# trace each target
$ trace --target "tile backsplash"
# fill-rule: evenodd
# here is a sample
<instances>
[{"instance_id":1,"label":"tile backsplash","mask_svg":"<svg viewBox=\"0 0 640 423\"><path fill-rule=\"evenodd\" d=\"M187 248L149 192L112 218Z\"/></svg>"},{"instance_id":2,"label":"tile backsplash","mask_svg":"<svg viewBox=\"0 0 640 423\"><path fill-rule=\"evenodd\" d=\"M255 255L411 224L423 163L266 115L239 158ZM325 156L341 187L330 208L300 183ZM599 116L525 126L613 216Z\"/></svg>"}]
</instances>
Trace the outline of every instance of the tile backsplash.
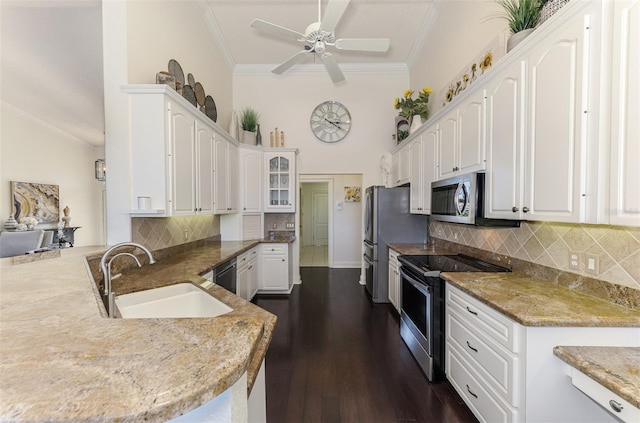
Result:
<instances>
[{"instance_id":1,"label":"tile backsplash","mask_svg":"<svg viewBox=\"0 0 640 423\"><path fill-rule=\"evenodd\" d=\"M469 246L560 270L585 276L640 290L640 228L602 225L590 225L537 222L522 222L521 228L487 228L431 221L429 227L429 233L431 237ZM579 260L579 269L575 269L570 266L570 253L576 253ZM594 272L587 271L586 264L589 257L593 257L598 270Z\"/></svg>"},{"instance_id":2,"label":"tile backsplash","mask_svg":"<svg viewBox=\"0 0 640 423\"><path fill-rule=\"evenodd\" d=\"M220 234L220 220L218 215L197 215L195 216L184 216L165 218L132 218L132 241L144 245L152 250L156 250L203 239L211 238Z\"/></svg>"}]
</instances>

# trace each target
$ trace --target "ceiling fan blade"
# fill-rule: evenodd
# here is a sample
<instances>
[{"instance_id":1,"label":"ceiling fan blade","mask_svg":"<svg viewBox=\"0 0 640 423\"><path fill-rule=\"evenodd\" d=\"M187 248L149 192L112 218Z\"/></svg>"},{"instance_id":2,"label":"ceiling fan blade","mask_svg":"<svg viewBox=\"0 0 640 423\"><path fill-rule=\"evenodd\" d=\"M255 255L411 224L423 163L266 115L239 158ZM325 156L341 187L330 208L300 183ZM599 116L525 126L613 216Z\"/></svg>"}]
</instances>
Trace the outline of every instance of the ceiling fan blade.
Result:
<instances>
[{"instance_id":1,"label":"ceiling fan blade","mask_svg":"<svg viewBox=\"0 0 640 423\"><path fill-rule=\"evenodd\" d=\"M333 57L330 53L325 53L320 56L333 82L335 83L343 81L345 78L340 68Z\"/></svg>"},{"instance_id":2,"label":"ceiling fan blade","mask_svg":"<svg viewBox=\"0 0 640 423\"><path fill-rule=\"evenodd\" d=\"M350 39L339 39L335 41L335 47L340 50L372 51L373 52L384 52L388 51L390 44L390 39L384 38L354 38Z\"/></svg>"},{"instance_id":3,"label":"ceiling fan blade","mask_svg":"<svg viewBox=\"0 0 640 423\"><path fill-rule=\"evenodd\" d=\"M321 29L327 32L333 32L335 27L341 18L345 10L348 5L350 0L329 0L327 7L321 21Z\"/></svg>"},{"instance_id":4,"label":"ceiling fan blade","mask_svg":"<svg viewBox=\"0 0 640 423\"><path fill-rule=\"evenodd\" d=\"M297 40L301 40L305 38L303 34L275 24L259 19L254 19L251 24L251 27L271 33L277 35L283 36Z\"/></svg>"},{"instance_id":5,"label":"ceiling fan blade","mask_svg":"<svg viewBox=\"0 0 640 423\"><path fill-rule=\"evenodd\" d=\"M297 53L281 64L277 67L271 71L276 74L281 74L283 73L294 65L303 60L305 56L309 54L309 51L304 50Z\"/></svg>"}]
</instances>

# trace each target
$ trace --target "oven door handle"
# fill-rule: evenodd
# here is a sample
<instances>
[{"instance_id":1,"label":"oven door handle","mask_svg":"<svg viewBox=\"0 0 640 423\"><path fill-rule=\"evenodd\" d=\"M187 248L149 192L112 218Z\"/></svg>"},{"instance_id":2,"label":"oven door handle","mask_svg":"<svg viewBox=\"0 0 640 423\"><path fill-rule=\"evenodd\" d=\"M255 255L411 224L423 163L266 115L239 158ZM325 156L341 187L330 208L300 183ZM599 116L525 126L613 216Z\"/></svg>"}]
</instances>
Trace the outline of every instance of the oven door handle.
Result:
<instances>
[{"instance_id":1,"label":"oven door handle","mask_svg":"<svg viewBox=\"0 0 640 423\"><path fill-rule=\"evenodd\" d=\"M409 275L404 271L403 270L401 265L400 270L400 271L402 278L407 280L412 286L425 295L431 295L428 287L418 281Z\"/></svg>"}]
</instances>

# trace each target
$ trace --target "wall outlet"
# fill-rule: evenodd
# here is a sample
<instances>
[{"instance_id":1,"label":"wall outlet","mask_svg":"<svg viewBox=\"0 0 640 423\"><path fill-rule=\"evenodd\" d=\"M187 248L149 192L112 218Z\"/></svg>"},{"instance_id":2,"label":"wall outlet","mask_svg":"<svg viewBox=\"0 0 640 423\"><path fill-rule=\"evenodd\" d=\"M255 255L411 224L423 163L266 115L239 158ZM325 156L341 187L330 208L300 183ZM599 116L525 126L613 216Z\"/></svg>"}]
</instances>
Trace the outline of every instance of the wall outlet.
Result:
<instances>
[{"instance_id":1,"label":"wall outlet","mask_svg":"<svg viewBox=\"0 0 640 423\"><path fill-rule=\"evenodd\" d=\"M286 229L293 229L295 228L294 223L295 222L286 222Z\"/></svg>"},{"instance_id":2,"label":"wall outlet","mask_svg":"<svg viewBox=\"0 0 640 423\"><path fill-rule=\"evenodd\" d=\"M569 254L569 266L571 269L580 270L581 254L581 253L573 251L572 250Z\"/></svg>"},{"instance_id":3,"label":"wall outlet","mask_svg":"<svg viewBox=\"0 0 640 423\"><path fill-rule=\"evenodd\" d=\"M586 264L585 269L586 272L598 275L599 273L599 256L595 254L591 254L587 253L586 255L585 253L585 260Z\"/></svg>"},{"instance_id":4,"label":"wall outlet","mask_svg":"<svg viewBox=\"0 0 640 423\"><path fill-rule=\"evenodd\" d=\"M273 222L272 224L272 228L275 229L277 229L277 222Z\"/></svg>"},{"instance_id":5,"label":"wall outlet","mask_svg":"<svg viewBox=\"0 0 640 423\"><path fill-rule=\"evenodd\" d=\"M183 240L187 241L189 237L189 233L188 230L184 230L183 236Z\"/></svg>"}]
</instances>

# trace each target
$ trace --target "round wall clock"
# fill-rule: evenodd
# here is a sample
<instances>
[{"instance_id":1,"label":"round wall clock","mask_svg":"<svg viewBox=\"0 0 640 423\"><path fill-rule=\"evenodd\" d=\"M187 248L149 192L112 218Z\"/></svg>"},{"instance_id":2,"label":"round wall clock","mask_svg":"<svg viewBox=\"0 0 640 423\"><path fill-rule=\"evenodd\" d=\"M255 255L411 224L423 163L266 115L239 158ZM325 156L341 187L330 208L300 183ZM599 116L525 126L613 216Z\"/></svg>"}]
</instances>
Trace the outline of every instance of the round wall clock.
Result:
<instances>
[{"instance_id":1,"label":"round wall clock","mask_svg":"<svg viewBox=\"0 0 640 423\"><path fill-rule=\"evenodd\" d=\"M335 101L325 101L317 106L312 112L310 120L310 127L316 137L321 141L329 143L337 142L341 140L348 134L351 127L351 119L350 114L346 107L340 103Z\"/></svg>"}]
</instances>

